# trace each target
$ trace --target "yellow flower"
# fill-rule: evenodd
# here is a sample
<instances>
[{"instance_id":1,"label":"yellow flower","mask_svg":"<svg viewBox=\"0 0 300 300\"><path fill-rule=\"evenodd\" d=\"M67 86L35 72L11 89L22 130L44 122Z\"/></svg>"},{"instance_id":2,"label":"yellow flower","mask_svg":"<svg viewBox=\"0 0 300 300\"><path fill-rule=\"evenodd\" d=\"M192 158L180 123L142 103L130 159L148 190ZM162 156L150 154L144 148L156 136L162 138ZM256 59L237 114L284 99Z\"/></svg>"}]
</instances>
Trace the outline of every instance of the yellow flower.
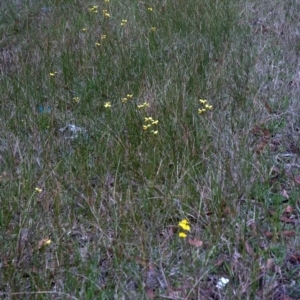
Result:
<instances>
[{"instance_id":1,"label":"yellow flower","mask_svg":"<svg viewBox=\"0 0 300 300\"><path fill-rule=\"evenodd\" d=\"M106 35L102 35L101 37L101 41L102 40L106 39Z\"/></svg>"},{"instance_id":2,"label":"yellow flower","mask_svg":"<svg viewBox=\"0 0 300 300\"><path fill-rule=\"evenodd\" d=\"M137 106L139 110L140 109L145 107L149 107L150 106L149 103L145 102L142 104Z\"/></svg>"},{"instance_id":3,"label":"yellow flower","mask_svg":"<svg viewBox=\"0 0 300 300\"><path fill-rule=\"evenodd\" d=\"M153 11L153 8L152 7L148 7L147 10L151 12Z\"/></svg>"},{"instance_id":4,"label":"yellow flower","mask_svg":"<svg viewBox=\"0 0 300 300\"><path fill-rule=\"evenodd\" d=\"M109 0L104 0L105 3L109 3Z\"/></svg>"},{"instance_id":5,"label":"yellow flower","mask_svg":"<svg viewBox=\"0 0 300 300\"><path fill-rule=\"evenodd\" d=\"M82 31L85 32L88 30L86 28L82 28Z\"/></svg>"},{"instance_id":6,"label":"yellow flower","mask_svg":"<svg viewBox=\"0 0 300 300\"><path fill-rule=\"evenodd\" d=\"M159 121L157 120L154 121L153 119L152 124L153 125L157 125Z\"/></svg>"},{"instance_id":7,"label":"yellow flower","mask_svg":"<svg viewBox=\"0 0 300 300\"><path fill-rule=\"evenodd\" d=\"M42 191L42 189L38 187L36 187L35 190L36 192L41 193Z\"/></svg>"},{"instance_id":8,"label":"yellow flower","mask_svg":"<svg viewBox=\"0 0 300 300\"><path fill-rule=\"evenodd\" d=\"M54 75L58 73L56 72L52 72L54 73L49 73L49 74L51 77L56 76Z\"/></svg>"},{"instance_id":9,"label":"yellow flower","mask_svg":"<svg viewBox=\"0 0 300 300\"><path fill-rule=\"evenodd\" d=\"M212 110L212 105L210 105L206 104L205 107L206 108L210 110Z\"/></svg>"},{"instance_id":10,"label":"yellow flower","mask_svg":"<svg viewBox=\"0 0 300 300\"><path fill-rule=\"evenodd\" d=\"M154 121L152 117L145 117L145 122L153 122Z\"/></svg>"},{"instance_id":11,"label":"yellow flower","mask_svg":"<svg viewBox=\"0 0 300 300\"><path fill-rule=\"evenodd\" d=\"M127 21L126 19L122 19L121 26L122 26L126 25Z\"/></svg>"},{"instance_id":12,"label":"yellow flower","mask_svg":"<svg viewBox=\"0 0 300 300\"><path fill-rule=\"evenodd\" d=\"M152 134L157 135L158 133L157 129L156 131L152 130L151 133L154 133Z\"/></svg>"},{"instance_id":13,"label":"yellow flower","mask_svg":"<svg viewBox=\"0 0 300 300\"><path fill-rule=\"evenodd\" d=\"M102 10L103 15L108 18L110 17L110 15L107 10Z\"/></svg>"},{"instance_id":14,"label":"yellow flower","mask_svg":"<svg viewBox=\"0 0 300 300\"><path fill-rule=\"evenodd\" d=\"M143 130L147 130L149 126L150 128L151 124L150 126L148 125L143 125Z\"/></svg>"},{"instance_id":15,"label":"yellow flower","mask_svg":"<svg viewBox=\"0 0 300 300\"><path fill-rule=\"evenodd\" d=\"M96 46L100 46L101 44L98 42L95 43Z\"/></svg>"},{"instance_id":16,"label":"yellow flower","mask_svg":"<svg viewBox=\"0 0 300 300\"><path fill-rule=\"evenodd\" d=\"M182 228L182 229L186 231L190 231L191 229L189 221L186 219L184 219L178 223L178 226Z\"/></svg>"},{"instance_id":17,"label":"yellow flower","mask_svg":"<svg viewBox=\"0 0 300 300\"><path fill-rule=\"evenodd\" d=\"M183 232L179 232L179 237L182 238L186 238L187 236L187 234Z\"/></svg>"},{"instance_id":18,"label":"yellow flower","mask_svg":"<svg viewBox=\"0 0 300 300\"><path fill-rule=\"evenodd\" d=\"M198 113L201 114L207 111L208 110L212 110L213 106L211 105L209 105L208 101L204 99L199 99L199 102L203 105L201 109L200 107L198 110Z\"/></svg>"},{"instance_id":19,"label":"yellow flower","mask_svg":"<svg viewBox=\"0 0 300 300\"><path fill-rule=\"evenodd\" d=\"M123 104L124 103L128 101L128 100L133 98L133 94L127 94L125 98L124 96L121 100Z\"/></svg>"},{"instance_id":20,"label":"yellow flower","mask_svg":"<svg viewBox=\"0 0 300 300\"><path fill-rule=\"evenodd\" d=\"M198 109L198 113L201 114L207 111L205 110L207 109Z\"/></svg>"},{"instance_id":21,"label":"yellow flower","mask_svg":"<svg viewBox=\"0 0 300 300\"><path fill-rule=\"evenodd\" d=\"M151 31L155 32L156 31L156 27L151 27Z\"/></svg>"},{"instance_id":22,"label":"yellow flower","mask_svg":"<svg viewBox=\"0 0 300 300\"><path fill-rule=\"evenodd\" d=\"M79 97L74 97L73 99L75 103L78 103L79 101Z\"/></svg>"},{"instance_id":23,"label":"yellow flower","mask_svg":"<svg viewBox=\"0 0 300 300\"><path fill-rule=\"evenodd\" d=\"M96 13L98 12L97 8L99 7L97 6L91 6L93 7L89 8L89 12Z\"/></svg>"},{"instance_id":24,"label":"yellow flower","mask_svg":"<svg viewBox=\"0 0 300 300\"><path fill-rule=\"evenodd\" d=\"M105 102L104 107L106 108L110 108L111 106L111 102Z\"/></svg>"}]
</instances>

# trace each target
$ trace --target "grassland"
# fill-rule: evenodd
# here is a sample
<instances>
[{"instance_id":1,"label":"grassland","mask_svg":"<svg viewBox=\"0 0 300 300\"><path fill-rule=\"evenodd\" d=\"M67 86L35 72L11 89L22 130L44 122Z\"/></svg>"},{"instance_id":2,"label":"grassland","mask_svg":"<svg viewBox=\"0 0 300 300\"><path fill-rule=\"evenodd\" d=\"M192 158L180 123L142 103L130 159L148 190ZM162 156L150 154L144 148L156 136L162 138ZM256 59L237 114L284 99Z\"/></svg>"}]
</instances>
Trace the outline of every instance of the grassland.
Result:
<instances>
[{"instance_id":1,"label":"grassland","mask_svg":"<svg viewBox=\"0 0 300 300\"><path fill-rule=\"evenodd\" d=\"M213 0L140 1L28 0L9 0L0 2L0 125L0 299L136 299L300 299L299 185L300 181L299 109L300 75L299 1Z\"/></svg>"}]
</instances>

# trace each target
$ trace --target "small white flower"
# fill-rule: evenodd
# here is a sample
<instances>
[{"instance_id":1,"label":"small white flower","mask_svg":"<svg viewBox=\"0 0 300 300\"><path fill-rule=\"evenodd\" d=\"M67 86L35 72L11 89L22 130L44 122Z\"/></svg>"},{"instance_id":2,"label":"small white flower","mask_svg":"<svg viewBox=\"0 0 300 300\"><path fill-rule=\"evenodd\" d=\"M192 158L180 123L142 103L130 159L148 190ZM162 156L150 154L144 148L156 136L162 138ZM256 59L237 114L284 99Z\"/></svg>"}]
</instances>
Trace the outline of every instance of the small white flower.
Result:
<instances>
[{"instance_id":1,"label":"small white flower","mask_svg":"<svg viewBox=\"0 0 300 300\"><path fill-rule=\"evenodd\" d=\"M229 279L222 277L221 277L217 283L216 286L216 288L221 289L222 289L226 286L229 281Z\"/></svg>"}]
</instances>

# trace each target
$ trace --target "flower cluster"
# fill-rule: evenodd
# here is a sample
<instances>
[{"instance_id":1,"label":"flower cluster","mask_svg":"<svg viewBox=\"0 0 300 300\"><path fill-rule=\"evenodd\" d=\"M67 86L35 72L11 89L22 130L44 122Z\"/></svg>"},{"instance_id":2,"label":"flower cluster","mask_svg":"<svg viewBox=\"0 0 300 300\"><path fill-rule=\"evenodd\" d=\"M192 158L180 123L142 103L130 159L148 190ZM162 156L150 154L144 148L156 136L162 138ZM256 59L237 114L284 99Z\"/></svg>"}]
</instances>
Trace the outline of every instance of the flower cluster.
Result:
<instances>
[{"instance_id":1,"label":"flower cluster","mask_svg":"<svg viewBox=\"0 0 300 300\"><path fill-rule=\"evenodd\" d=\"M147 123L143 125L143 129L144 131L149 130L147 129L153 126L155 126L160 122L157 120L155 120L151 117L145 117L145 123ZM158 130L156 130L152 129L150 132L155 135L159 134L158 133Z\"/></svg>"},{"instance_id":2,"label":"flower cluster","mask_svg":"<svg viewBox=\"0 0 300 300\"><path fill-rule=\"evenodd\" d=\"M127 24L127 19L122 19L121 26L123 26Z\"/></svg>"},{"instance_id":3,"label":"flower cluster","mask_svg":"<svg viewBox=\"0 0 300 300\"><path fill-rule=\"evenodd\" d=\"M106 39L106 35L101 35L101 38L100 36L101 41L102 41ZM102 45L98 42L95 43L96 46L99 46Z\"/></svg>"},{"instance_id":4,"label":"flower cluster","mask_svg":"<svg viewBox=\"0 0 300 300\"><path fill-rule=\"evenodd\" d=\"M138 105L137 106L138 110L139 109L147 107L148 109L150 106L150 104L146 102L142 103L144 104Z\"/></svg>"},{"instance_id":5,"label":"flower cluster","mask_svg":"<svg viewBox=\"0 0 300 300\"><path fill-rule=\"evenodd\" d=\"M90 9L89 7L89 12L93 13L97 13L98 12L97 8L98 10L98 6L96 5L92 6Z\"/></svg>"},{"instance_id":6,"label":"flower cluster","mask_svg":"<svg viewBox=\"0 0 300 300\"><path fill-rule=\"evenodd\" d=\"M105 102L104 107L107 108L111 108L111 102Z\"/></svg>"},{"instance_id":7,"label":"flower cluster","mask_svg":"<svg viewBox=\"0 0 300 300\"><path fill-rule=\"evenodd\" d=\"M178 225L180 228L179 237L181 238L185 238L187 237L187 233L191 231L191 227L189 221L186 219L181 220L178 224Z\"/></svg>"},{"instance_id":8,"label":"flower cluster","mask_svg":"<svg viewBox=\"0 0 300 300\"><path fill-rule=\"evenodd\" d=\"M41 193L42 191L42 189L38 187L36 187L35 190L36 192Z\"/></svg>"},{"instance_id":9,"label":"flower cluster","mask_svg":"<svg viewBox=\"0 0 300 300\"><path fill-rule=\"evenodd\" d=\"M109 12L106 10L102 10L102 15L103 13L104 17L109 18L110 16Z\"/></svg>"},{"instance_id":10,"label":"flower cluster","mask_svg":"<svg viewBox=\"0 0 300 300\"><path fill-rule=\"evenodd\" d=\"M200 99L199 102L200 102L202 106L203 107L198 109L198 113L201 114L207 111L208 110L212 110L213 106L212 108L212 105L209 105L207 101L208 100Z\"/></svg>"},{"instance_id":11,"label":"flower cluster","mask_svg":"<svg viewBox=\"0 0 300 300\"><path fill-rule=\"evenodd\" d=\"M121 100L122 103L126 103L128 100L133 98L133 94L127 94L125 98L124 96Z\"/></svg>"}]
</instances>

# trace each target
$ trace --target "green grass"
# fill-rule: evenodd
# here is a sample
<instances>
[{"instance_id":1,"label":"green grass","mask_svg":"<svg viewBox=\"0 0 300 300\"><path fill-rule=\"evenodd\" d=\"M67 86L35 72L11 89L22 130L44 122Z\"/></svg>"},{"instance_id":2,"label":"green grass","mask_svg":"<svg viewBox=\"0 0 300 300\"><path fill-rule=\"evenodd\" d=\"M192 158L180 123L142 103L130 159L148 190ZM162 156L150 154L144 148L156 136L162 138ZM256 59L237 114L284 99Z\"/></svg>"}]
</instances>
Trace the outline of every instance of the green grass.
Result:
<instances>
[{"instance_id":1,"label":"green grass","mask_svg":"<svg viewBox=\"0 0 300 300\"><path fill-rule=\"evenodd\" d=\"M200 1L153 1L149 3L134 0L86 2L82 0L56 1L34 1L4 1L0 5L0 90L1 96L0 125L0 298L7 299L273 299L286 296L296 300L299 275L297 254L300 246L298 236L299 192L295 178L299 173L299 106L297 98L299 94L297 17L298 5L295 1L269 3L265 1L204 0ZM191 229L186 239L180 238L178 223L183 219L189 220ZM219 289L215 286L222 276L230 280L226 287ZM203 98L213 108L199 114ZM74 135L67 127L71 123L82 130ZM52 240L49 245L41 245L43 239ZM195 242L204 242L199 248ZM99 8L90 11L94 4Z\"/></svg>"}]
</instances>

